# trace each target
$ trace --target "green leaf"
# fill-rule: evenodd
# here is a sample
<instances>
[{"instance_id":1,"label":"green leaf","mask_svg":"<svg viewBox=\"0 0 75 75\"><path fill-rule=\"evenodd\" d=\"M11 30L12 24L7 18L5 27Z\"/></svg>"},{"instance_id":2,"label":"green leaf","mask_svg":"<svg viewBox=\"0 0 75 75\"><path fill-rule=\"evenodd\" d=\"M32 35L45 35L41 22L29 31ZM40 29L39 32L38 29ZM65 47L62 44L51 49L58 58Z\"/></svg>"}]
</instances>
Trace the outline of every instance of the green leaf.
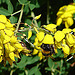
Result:
<instances>
[{"instance_id":1,"label":"green leaf","mask_svg":"<svg viewBox=\"0 0 75 75\"><path fill-rule=\"evenodd\" d=\"M73 14L73 18L75 18L75 14ZM74 19L75 20L75 19Z\"/></svg>"},{"instance_id":2,"label":"green leaf","mask_svg":"<svg viewBox=\"0 0 75 75\"><path fill-rule=\"evenodd\" d=\"M48 65L51 69L53 66L53 61L49 56L48 61Z\"/></svg>"},{"instance_id":3,"label":"green leaf","mask_svg":"<svg viewBox=\"0 0 75 75\"><path fill-rule=\"evenodd\" d=\"M75 3L75 0L72 1Z\"/></svg>"},{"instance_id":4,"label":"green leaf","mask_svg":"<svg viewBox=\"0 0 75 75\"><path fill-rule=\"evenodd\" d=\"M27 57L23 55L23 57L22 57L20 62L18 63L17 64L18 68L22 68L25 67L25 63L27 59Z\"/></svg>"},{"instance_id":5,"label":"green leaf","mask_svg":"<svg viewBox=\"0 0 75 75\"><path fill-rule=\"evenodd\" d=\"M38 24L39 28L41 25L41 21L39 21Z\"/></svg>"},{"instance_id":6,"label":"green leaf","mask_svg":"<svg viewBox=\"0 0 75 75\"><path fill-rule=\"evenodd\" d=\"M1 0L0 1L0 5L2 3Z\"/></svg>"},{"instance_id":7,"label":"green leaf","mask_svg":"<svg viewBox=\"0 0 75 75\"><path fill-rule=\"evenodd\" d=\"M20 75L24 75L24 72L20 73L18 74Z\"/></svg>"},{"instance_id":8,"label":"green leaf","mask_svg":"<svg viewBox=\"0 0 75 75\"><path fill-rule=\"evenodd\" d=\"M17 17L12 16L8 19L10 19L11 23L16 23L17 21Z\"/></svg>"},{"instance_id":9,"label":"green leaf","mask_svg":"<svg viewBox=\"0 0 75 75\"><path fill-rule=\"evenodd\" d=\"M42 75L40 71L38 69L35 73L35 75Z\"/></svg>"},{"instance_id":10,"label":"green leaf","mask_svg":"<svg viewBox=\"0 0 75 75\"><path fill-rule=\"evenodd\" d=\"M39 8L40 6L38 1L40 0L31 0L30 4L34 4L35 6L35 8Z\"/></svg>"},{"instance_id":11,"label":"green leaf","mask_svg":"<svg viewBox=\"0 0 75 75\"><path fill-rule=\"evenodd\" d=\"M32 64L36 62L41 58L37 56L36 56L32 59L31 63L32 61Z\"/></svg>"},{"instance_id":12,"label":"green leaf","mask_svg":"<svg viewBox=\"0 0 75 75\"><path fill-rule=\"evenodd\" d=\"M38 0L36 0L36 8L39 8L40 6L38 2Z\"/></svg>"},{"instance_id":13,"label":"green leaf","mask_svg":"<svg viewBox=\"0 0 75 75\"><path fill-rule=\"evenodd\" d=\"M11 0L6 0L6 2L8 6L8 11L11 13L13 13L13 6L11 2L9 1Z\"/></svg>"},{"instance_id":14,"label":"green leaf","mask_svg":"<svg viewBox=\"0 0 75 75\"><path fill-rule=\"evenodd\" d=\"M63 52L59 57L61 58L65 57L64 56Z\"/></svg>"},{"instance_id":15,"label":"green leaf","mask_svg":"<svg viewBox=\"0 0 75 75\"><path fill-rule=\"evenodd\" d=\"M0 8L0 14L8 16L12 14L7 10L3 8Z\"/></svg>"},{"instance_id":16,"label":"green leaf","mask_svg":"<svg viewBox=\"0 0 75 75\"><path fill-rule=\"evenodd\" d=\"M29 25L31 25L31 21L32 22L30 19L26 19L25 22L26 23Z\"/></svg>"},{"instance_id":17,"label":"green leaf","mask_svg":"<svg viewBox=\"0 0 75 75\"><path fill-rule=\"evenodd\" d=\"M63 53L61 51L63 50L57 49L57 53L58 51L57 56L61 57L59 56Z\"/></svg>"},{"instance_id":18,"label":"green leaf","mask_svg":"<svg viewBox=\"0 0 75 75\"><path fill-rule=\"evenodd\" d=\"M44 70L51 71L51 68L47 67L48 68L44 68L46 69Z\"/></svg>"},{"instance_id":19,"label":"green leaf","mask_svg":"<svg viewBox=\"0 0 75 75\"><path fill-rule=\"evenodd\" d=\"M5 2L5 0L0 0L0 4Z\"/></svg>"},{"instance_id":20,"label":"green leaf","mask_svg":"<svg viewBox=\"0 0 75 75\"><path fill-rule=\"evenodd\" d=\"M35 40L36 35L33 34L33 37L32 35L30 39L33 44L34 42L34 38Z\"/></svg>"},{"instance_id":21,"label":"green leaf","mask_svg":"<svg viewBox=\"0 0 75 75\"><path fill-rule=\"evenodd\" d=\"M28 0L18 0L20 4L25 4L27 1Z\"/></svg>"},{"instance_id":22,"label":"green leaf","mask_svg":"<svg viewBox=\"0 0 75 75\"><path fill-rule=\"evenodd\" d=\"M28 73L30 73L27 75L33 75L38 69L38 67L36 66L34 67L33 67L30 69Z\"/></svg>"},{"instance_id":23,"label":"green leaf","mask_svg":"<svg viewBox=\"0 0 75 75\"><path fill-rule=\"evenodd\" d=\"M18 0L20 4L22 4L26 5L30 3L30 1L24 0Z\"/></svg>"},{"instance_id":24,"label":"green leaf","mask_svg":"<svg viewBox=\"0 0 75 75\"><path fill-rule=\"evenodd\" d=\"M61 65L61 61L57 61L58 66L60 67Z\"/></svg>"},{"instance_id":25,"label":"green leaf","mask_svg":"<svg viewBox=\"0 0 75 75\"><path fill-rule=\"evenodd\" d=\"M2 0L3 4L5 1L6 0Z\"/></svg>"},{"instance_id":26,"label":"green leaf","mask_svg":"<svg viewBox=\"0 0 75 75\"><path fill-rule=\"evenodd\" d=\"M25 5L24 10L25 14L28 14L29 10L29 6L27 5Z\"/></svg>"},{"instance_id":27,"label":"green leaf","mask_svg":"<svg viewBox=\"0 0 75 75\"><path fill-rule=\"evenodd\" d=\"M33 57L35 58L29 57L28 58L28 59L26 63L25 62L26 65L35 63L36 62L40 59L38 56Z\"/></svg>"},{"instance_id":28,"label":"green leaf","mask_svg":"<svg viewBox=\"0 0 75 75\"><path fill-rule=\"evenodd\" d=\"M30 4L30 9L33 10L36 6L34 4Z\"/></svg>"},{"instance_id":29,"label":"green leaf","mask_svg":"<svg viewBox=\"0 0 75 75\"><path fill-rule=\"evenodd\" d=\"M54 65L53 69L56 69L58 66L57 62L55 62Z\"/></svg>"}]
</instances>

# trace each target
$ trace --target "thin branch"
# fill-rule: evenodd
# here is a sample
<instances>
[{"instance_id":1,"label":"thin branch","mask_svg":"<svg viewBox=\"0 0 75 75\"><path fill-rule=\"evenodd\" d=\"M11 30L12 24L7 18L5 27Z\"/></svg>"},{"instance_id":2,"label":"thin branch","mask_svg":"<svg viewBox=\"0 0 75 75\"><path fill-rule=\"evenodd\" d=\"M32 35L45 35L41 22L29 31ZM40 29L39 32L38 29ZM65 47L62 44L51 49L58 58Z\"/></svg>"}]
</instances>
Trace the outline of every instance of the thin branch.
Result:
<instances>
[{"instance_id":1,"label":"thin branch","mask_svg":"<svg viewBox=\"0 0 75 75\"><path fill-rule=\"evenodd\" d=\"M18 11L10 15L12 16L16 14L21 12L21 10Z\"/></svg>"},{"instance_id":2,"label":"thin branch","mask_svg":"<svg viewBox=\"0 0 75 75\"><path fill-rule=\"evenodd\" d=\"M20 16L18 21L17 26L15 32L15 36L18 31L19 26L22 18L24 5L22 5Z\"/></svg>"}]
</instances>

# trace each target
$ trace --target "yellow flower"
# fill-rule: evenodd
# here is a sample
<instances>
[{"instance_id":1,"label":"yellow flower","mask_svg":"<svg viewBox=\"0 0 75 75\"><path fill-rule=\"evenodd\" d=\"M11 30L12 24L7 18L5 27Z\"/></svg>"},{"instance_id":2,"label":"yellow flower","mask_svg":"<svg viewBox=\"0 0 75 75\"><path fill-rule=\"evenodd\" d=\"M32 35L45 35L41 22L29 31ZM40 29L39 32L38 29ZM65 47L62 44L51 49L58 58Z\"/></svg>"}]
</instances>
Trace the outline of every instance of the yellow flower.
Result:
<instances>
[{"instance_id":1,"label":"yellow flower","mask_svg":"<svg viewBox=\"0 0 75 75\"><path fill-rule=\"evenodd\" d=\"M65 27L68 28L73 25L73 15L75 12L75 6L73 5L64 5L66 6L62 6L57 13L57 17L58 17L57 21L57 25L60 25L61 23L61 22L65 23ZM64 21L62 21L62 20L63 20Z\"/></svg>"},{"instance_id":2,"label":"yellow flower","mask_svg":"<svg viewBox=\"0 0 75 75\"><path fill-rule=\"evenodd\" d=\"M68 28L69 28L69 26L67 22L65 22L65 27Z\"/></svg>"},{"instance_id":3,"label":"yellow flower","mask_svg":"<svg viewBox=\"0 0 75 75\"><path fill-rule=\"evenodd\" d=\"M39 50L34 49L33 51L33 55L34 55L38 54Z\"/></svg>"},{"instance_id":4,"label":"yellow flower","mask_svg":"<svg viewBox=\"0 0 75 75\"><path fill-rule=\"evenodd\" d=\"M15 45L14 43L14 47L18 49L19 47L19 49L23 49L22 45L20 43L16 43Z\"/></svg>"},{"instance_id":5,"label":"yellow flower","mask_svg":"<svg viewBox=\"0 0 75 75\"><path fill-rule=\"evenodd\" d=\"M41 16L41 14L35 17L36 20L40 18Z\"/></svg>"},{"instance_id":6,"label":"yellow flower","mask_svg":"<svg viewBox=\"0 0 75 75\"><path fill-rule=\"evenodd\" d=\"M34 29L38 34L38 31L36 27L34 27Z\"/></svg>"},{"instance_id":7,"label":"yellow flower","mask_svg":"<svg viewBox=\"0 0 75 75\"><path fill-rule=\"evenodd\" d=\"M5 25L2 23L0 23L0 30L5 28Z\"/></svg>"},{"instance_id":8,"label":"yellow flower","mask_svg":"<svg viewBox=\"0 0 75 75\"><path fill-rule=\"evenodd\" d=\"M62 50L63 48L64 53L69 55L70 51L70 47L69 49L68 45L63 45Z\"/></svg>"},{"instance_id":9,"label":"yellow flower","mask_svg":"<svg viewBox=\"0 0 75 75\"><path fill-rule=\"evenodd\" d=\"M29 29L28 34L28 38L29 40L32 35L32 33L31 29Z\"/></svg>"},{"instance_id":10,"label":"yellow flower","mask_svg":"<svg viewBox=\"0 0 75 75\"><path fill-rule=\"evenodd\" d=\"M10 20L5 17L7 16L1 15L0 16L0 63L3 59L4 62L8 61L11 66L14 60L15 62L15 57L20 58L19 54L21 51L26 54L28 52L30 51L24 47L22 47L21 43L18 42L20 41L18 41L16 36L14 36L14 32L15 28L13 26L10 22ZM5 62L4 65L6 64Z\"/></svg>"},{"instance_id":11,"label":"yellow flower","mask_svg":"<svg viewBox=\"0 0 75 75\"><path fill-rule=\"evenodd\" d=\"M75 13L75 6L73 5L68 5L67 10L68 11L72 14ZM74 11L73 12L73 10L74 10ZM72 11L72 12L71 13L71 11Z\"/></svg>"},{"instance_id":12,"label":"yellow flower","mask_svg":"<svg viewBox=\"0 0 75 75\"><path fill-rule=\"evenodd\" d=\"M7 22L7 20L6 16L2 15L0 15L0 22L5 23Z\"/></svg>"},{"instance_id":13,"label":"yellow flower","mask_svg":"<svg viewBox=\"0 0 75 75\"><path fill-rule=\"evenodd\" d=\"M58 42L60 42L65 36L65 34L61 31L57 31L54 36L55 40Z\"/></svg>"},{"instance_id":14,"label":"yellow flower","mask_svg":"<svg viewBox=\"0 0 75 75\"><path fill-rule=\"evenodd\" d=\"M43 27L50 31L55 32L56 30L57 25L53 24L49 24L46 26L47 25L43 25Z\"/></svg>"},{"instance_id":15,"label":"yellow flower","mask_svg":"<svg viewBox=\"0 0 75 75\"><path fill-rule=\"evenodd\" d=\"M63 29L62 31L64 34L69 33L72 31L71 29L67 28Z\"/></svg>"},{"instance_id":16,"label":"yellow flower","mask_svg":"<svg viewBox=\"0 0 75 75\"><path fill-rule=\"evenodd\" d=\"M9 56L11 60L15 61L14 54L12 51L10 54L9 52Z\"/></svg>"},{"instance_id":17,"label":"yellow flower","mask_svg":"<svg viewBox=\"0 0 75 75\"><path fill-rule=\"evenodd\" d=\"M75 48L73 46L72 49L71 48L70 53L75 53Z\"/></svg>"},{"instance_id":18,"label":"yellow flower","mask_svg":"<svg viewBox=\"0 0 75 75\"><path fill-rule=\"evenodd\" d=\"M9 22L7 21L5 24L6 27L9 28L13 28L13 25Z\"/></svg>"},{"instance_id":19,"label":"yellow flower","mask_svg":"<svg viewBox=\"0 0 75 75\"><path fill-rule=\"evenodd\" d=\"M54 41L52 35L46 34L42 42L42 43L47 44L54 44Z\"/></svg>"},{"instance_id":20,"label":"yellow flower","mask_svg":"<svg viewBox=\"0 0 75 75\"><path fill-rule=\"evenodd\" d=\"M10 43L6 43L8 44L5 44L5 47L8 52L8 49L10 53L11 52L15 50L15 49Z\"/></svg>"},{"instance_id":21,"label":"yellow flower","mask_svg":"<svg viewBox=\"0 0 75 75\"><path fill-rule=\"evenodd\" d=\"M10 41L11 43L15 43L18 42L17 37L13 36L11 36Z\"/></svg>"},{"instance_id":22,"label":"yellow flower","mask_svg":"<svg viewBox=\"0 0 75 75\"><path fill-rule=\"evenodd\" d=\"M55 47L60 49L61 48L62 48L61 42L57 42L55 39Z\"/></svg>"},{"instance_id":23,"label":"yellow flower","mask_svg":"<svg viewBox=\"0 0 75 75\"><path fill-rule=\"evenodd\" d=\"M71 31L75 32L75 28Z\"/></svg>"},{"instance_id":24,"label":"yellow flower","mask_svg":"<svg viewBox=\"0 0 75 75\"><path fill-rule=\"evenodd\" d=\"M57 21L56 25L59 26L62 22L62 18L58 18Z\"/></svg>"},{"instance_id":25,"label":"yellow flower","mask_svg":"<svg viewBox=\"0 0 75 75\"><path fill-rule=\"evenodd\" d=\"M44 56L43 55L41 51L38 53L38 56L40 57L40 61L41 60L46 57Z\"/></svg>"},{"instance_id":26,"label":"yellow flower","mask_svg":"<svg viewBox=\"0 0 75 75\"><path fill-rule=\"evenodd\" d=\"M5 33L9 36L15 35L14 34L14 32L12 30L4 29Z\"/></svg>"},{"instance_id":27,"label":"yellow flower","mask_svg":"<svg viewBox=\"0 0 75 75\"><path fill-rule=\"evenodd\" d=\"M10 37L7 35L5 35L4 38L5 38L3 42L4 44L9 42L10 41Z\"/></svg>"},{"instance_id":28,"label":"yellow flower","mask_svg":"<svg viewBox=\"0 0 75 75\"><path fill-rule=\"evenodd\" d=\"M0 62L2 62L2 57L0 57Z\"/></svg>"},{"instance_id":29,"label":"yellow flower","mask_svg":"<svg viewBox=\"0 0 75 75\"><path fill-rule=\"evenodd\" d=\"M66 23L67 21L68 26L72 26L73 24L73 19L70 17L68 17Z\"/></svg>"},{"instance_id":30,"label":"yellow flower","mask_svg":"<svg viewBox=\"0 0 75 75\"><path fill-rule=\"evenodd\" d=\"M60 11L66 11L67 7L67 5L62 6L59 10Z\"/></svg>"},{"instance_id":31,"label":"yellow flower","mask_svg":"<svg viewBox=\"0 0 75 75\"><path fill-rule=\"evenodd\" d=\"M1 56L2 54L3 56L2 50L0 50L0 58Z\"/></svg>"},{"instance_id":32,"label":"yellow flower","mask_svg":"<svg viewBox=\"0 0 75 75\"><path fill-rule=\"evenodd\" d=\"M67 34L66 37L67 42L69 46L73 46L75 44L75 40L72 36L72 34Z\"/></svg>"},{"instance_id":33,"label":"yellow flower","mask_svg":"<svg viewBox=\"0 0 75 75\"><path fill-rule=\"evenodd\" d=\"M71 14L68 12L64 12L62 16L61 14L61 18L64 20L64 19L69 17L73 17L72 14Z\"/></svg>"},{"instance_id":34,"label":"yellow flower","mask_svg":"<svg viewBox=\"0 0 75 75\"><path fill-rule=\"evenodd\" d=\"M34 43L35 47L33 51L33 55L38 54L39 58L40 56L40 60L41 60L46 57L42 54L42 48L41 47L42 43L47 44L54 44L54 37L53 39L52 35L46 34L45 36L45 33L40 31L40 33L39 31L36 35L35 42Z\"/></svg>"},{"instance_id":35,"label":"yellow flower","mask_svg":"<svg viewBox=\"0 0 75 75\"><path fill-rule=\"evenodd\" d=\"M44 32L40 32L36 34L37 37L39 41L42 41L44 37Z\"/></svg>"}]
</instances>

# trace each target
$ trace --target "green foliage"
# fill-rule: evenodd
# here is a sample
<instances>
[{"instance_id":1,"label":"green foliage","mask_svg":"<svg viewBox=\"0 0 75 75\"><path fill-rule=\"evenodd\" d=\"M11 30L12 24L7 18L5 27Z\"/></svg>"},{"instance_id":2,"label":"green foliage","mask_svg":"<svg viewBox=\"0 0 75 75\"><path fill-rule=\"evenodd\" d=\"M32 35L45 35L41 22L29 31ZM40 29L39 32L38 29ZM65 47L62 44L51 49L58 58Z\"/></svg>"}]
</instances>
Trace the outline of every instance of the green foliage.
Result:
<instances>
[{"instance_id":1,"label":"green foliage","mask_svg":"<svg viewBox=\"0 0 75 75\"><path fill-rule=\"evenodd\" d=\"M75 0L72 1L75 3Z\"/></svg>"},{"instance_id":2,"label":"green foliage","mask_svg":"<svg viewBox=\"0 0 75 75\"><path fill-rule=\"evenodd\" d=\"M64 57L63 59L64 55L62 51L62 49L57 49L58 53L52 56L52 58L48 57L42 60L40 60L40 58L36 55L33 56L31 52L31 55L32 56L28 56L22 55L20 53L20 59L15 58L16 60L11 67L7 61L6 67L3 66L1 62L0 67L0 75L50 75L50 74L54 73L54 75L65 75L63 74L67 75L69 71L68 71L70 67L70 65L72 62L71 63L67 62L66 61ZM67 1L65 0L55 0L57 1L49 0L49 8L50 6L49 10L47 6L48 0L0 0L0 14L5 15L9 18L12 24L18 23L19 17L20 16L20 12L17 11L21 10L21 6L24 5L23 11L23 15L21 21L21 23L26 23L30 26L31 25L33 16L31 14L32 11L36 16L40 14L41 12L42 16L39 20L36 21L39 27L41 27L41 25L47 24L47 15L49 15L50 18L49 23L55 23L56 21L56 15L55 17L57 10L58 12L59 7L65 4L69 4L68 1L64 3L64 1ZM33 49L26 41L21 39L22 38L18 36L22 36L22 34L20 33L22 33L26 34L26 38L27 38L27 31L23 31L25 32L18 33L17 32L18 39L21 40L27 44L27 46L26 47L32 51ZM33 43L34 43L35 35L36 37L36 33L35 31L31 31L33 32L32 37L28 40L31 41ZM20 24L20 28L21 27L27 28L28 27L23 24ZM48 14L47 10L51 11L48 13L50 14ZM75 15L74 13L74 17L75 19ZM72 1L75 2L75 0ZM71 1L70 3L72 3ZM17 14L14 14L15 13ZM12 74L11 73L12 71Z\"/></svg>"}]
</instances>

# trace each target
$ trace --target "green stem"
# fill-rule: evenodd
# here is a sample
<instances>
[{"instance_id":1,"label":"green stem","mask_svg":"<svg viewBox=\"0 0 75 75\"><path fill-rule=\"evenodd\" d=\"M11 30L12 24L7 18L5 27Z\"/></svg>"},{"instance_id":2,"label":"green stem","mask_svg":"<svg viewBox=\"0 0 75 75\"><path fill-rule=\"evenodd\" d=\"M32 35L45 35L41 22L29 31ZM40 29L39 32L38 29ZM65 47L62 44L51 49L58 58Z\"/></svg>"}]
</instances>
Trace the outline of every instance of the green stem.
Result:
<instances>
[{"instance_id":1,"label":"green stem","mask_svg":"<svg viewBox=\"0 0 75 75\"><path fill-rule=\"evenodd\" d=\"M10 75L13 75L14 70L13 69L10 71ZM11 68L13 68L15 66L12 64Z\"/></svg>"},{"instance_id":2,"label":"green stem","mask_svg":"<svg viewBox=\"0 0 75 75\"><path fill-rule=\"evenodd\" d=\"M53 65L51 69L51 75L54 75L55 69L53 69L54 65Z\"/></svg>"},{"instance_id":3,"label":"green stem","mask_svg":"<svg viewBox=\"0 0 75 75\"><path fill-rule=\"evenodd\" d=\"M24 28L23 30L19 30L19 32L24 32L29 30L31 28Z\"/></svg>"},{"instance_id":4,"label":"green stem","mask_svg":"<svg viewBox=\"0 0 75 75\"><path fill-rule=\"evenodd\" d=\"M24 37L24 40L28 43L34 48L36 47L26 38L26 40Z\"/></svg>"},{"instance_id":5,"label":"green stem","mask_svg":"<svg viewBox=\"0 0 75 75\"><path fill-rule=\"evenodd\" d=\"M54 35L54 33L50 32L47 30L42 28L38 28L39 31L42 31L48 34Z\"/></svg>"},{"instance_id":6,"label":"green stem","mask_svg":"<svg viewBox=\"0 0 75 75\"><path fill-rule=\"evenodd\" d=\"M61 75L63 63L63 60L61 58L61 65L59 75Z\"/></svg>"},{"instance_id":7,"label":"green stem","mask_svg":"<svg viewBox=\"0 0 75 75\"><path fill-rule=\"evenodd\" d=\"M26 69L25 71L26 75L28 75L28 71Z\"/></svg>"},{"instance_id":8,"label":"green stem","mask_svg":"<svg viewBox=\"0 0 75 75\"><path fill-rule=\"evenodd\" d=\"M33 19L35 18L34 12L31 12L31 17L32 15ZM35 26L38 27L37 21L35 20L34 20Z\"/></svg>"},{"instance_id":9,"label":"green stem","mask_svg":"<svg viewBox=\"0 0 75 75\"><path fill-rule=\"evenodd\" d=\"M17 26L15 32L15 36L18 31L19 26L22 18L24 5L22 5L20 16L18 21Z\"/></svg>"},{"instance_id":10,"label":"green stem","mask_svg":"<svg viewBox=\"0 0 75 75\"><path fill-rule=\"evenodd\" d=\"M50 17L49 16L49 0L47 2L47 24L49 24Z\"/></svg>"},{"instance_id":11,"label":"green stem","mask_svg":"<svg viewBox=\"0 0 75 75\"><path fill-rule=\"evenodd\" d=\"M20 10L16 12L10 15L12 16L22 11Z\"/></svg>"},{"instance_id":12,"label":"green stem","mask_svg":"<svg viewBox=\"0 0 75 75\"><path fill-rule=\"evenodd\" d=\"M51 75L54 75L53 71L52 73L51 71Z\"/></svg>"}]
</instances>

